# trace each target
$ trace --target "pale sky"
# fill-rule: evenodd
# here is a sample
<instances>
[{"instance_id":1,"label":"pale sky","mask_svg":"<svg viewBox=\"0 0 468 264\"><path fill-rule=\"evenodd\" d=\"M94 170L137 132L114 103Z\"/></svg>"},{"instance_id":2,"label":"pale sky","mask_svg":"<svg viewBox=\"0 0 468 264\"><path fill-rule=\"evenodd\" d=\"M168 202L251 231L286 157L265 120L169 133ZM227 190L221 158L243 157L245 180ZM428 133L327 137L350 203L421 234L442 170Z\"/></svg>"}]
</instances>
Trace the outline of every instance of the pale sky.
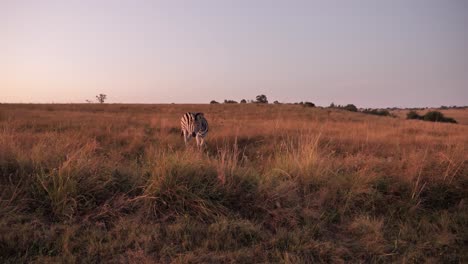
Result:
<instances>
[{"instance_id":1,"label":"pale sky","mask_svg":"<svg viewBox=\"0 0 468 264\"><path fill-rule=\"evenodd\" d=\"M464 0L349 0L335 1L209 0L171 1L65 0L0 0L0 102L43 103L82 103L100 93L107 93L110 103L207 103L213 99L220 101L227 99L254 99L257 94L266 94L271 102L277 100L284 102L311 101L319 105L352 103L360 107L468 105L468 1Z\"/></svg>"}]
</instances>

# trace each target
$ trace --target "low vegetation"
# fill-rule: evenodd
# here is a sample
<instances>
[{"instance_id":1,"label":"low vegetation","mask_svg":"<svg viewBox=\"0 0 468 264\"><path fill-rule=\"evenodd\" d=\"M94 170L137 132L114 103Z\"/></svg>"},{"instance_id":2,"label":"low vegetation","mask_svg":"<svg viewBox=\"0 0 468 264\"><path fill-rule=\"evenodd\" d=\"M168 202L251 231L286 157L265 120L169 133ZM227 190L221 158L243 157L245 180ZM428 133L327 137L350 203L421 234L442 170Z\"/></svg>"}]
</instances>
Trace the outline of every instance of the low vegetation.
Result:
<instances>
[{"instance_id":1,"label":"low vegetation","mask_svg":"<svg viewBox=\"0 0 468 264\"><path fill-rule=\"evenodd\" d=\"M344 106L340 105L336 105L332 102L329 107L329 108L336 109L341 109L353 112L358 112L358 108L353 104L348 104Z\"/></svg>"},{"instance_id":2,"label":"low vegetation","mask_svg":"<svg viewBox=\"0 0 468 264\"><path fill-rule=\"evenodd\" d=\"M358 111L357 107L353 104L349 104L345 106L344 105L343 109L349 111L353 112L357 112Z\"/></svg>"},{"instance_id":3,"label":"low vegetation","mask_svg":"<svg viewBox=\"0 0 468 264\"><path fill-rule=\"evenodd\" d=\"M418 114L418 113L414 111L411 111L407 113L407 119L412 119L428 121L435 122L458 123L455 119L449 117L445 117L444 114L438 111L430 111L423 115L422 116Z\"/></svg>"},{"instance_id":4,"label":"low vegetation","mask_svg":"<svg viewBox=\"0 0 468 264\"><path fill-rule=\"evenodd\" d=\"M362 112L362 113L374 115L381 116L391 116L391 114L388 110L384 109L364 109Z\"/></svg>"},{"instance_id":5,"label":"low vegetation","mask_svg":"<svg viewBox=\"0 0 468 264\"><path fill-rule=\"evenodd\" d=\"M315 107L315 104L311 102L304 102L303 106L306 107Z\"/></svg>"},{"instance_id":6,"label":"low vegetation","mask_svg":"<svg viewBox=\"0 0 468 264\"><path fill-rule=\"evenodd\" d=\"M383 118L334 109L304 108L296 105L236 104L180 105L123 105L101 104L66 105L15 105L1 104L0 112L0 262L5 263L89 263L99 262L150 263L392 263L467 263L467 252L468 126L423 122L393 118ZM211 124L206 149L199 153L193 145L186 149L179 131L179 117L186 111L203 112Z\"/></svg>"}]
</instances>

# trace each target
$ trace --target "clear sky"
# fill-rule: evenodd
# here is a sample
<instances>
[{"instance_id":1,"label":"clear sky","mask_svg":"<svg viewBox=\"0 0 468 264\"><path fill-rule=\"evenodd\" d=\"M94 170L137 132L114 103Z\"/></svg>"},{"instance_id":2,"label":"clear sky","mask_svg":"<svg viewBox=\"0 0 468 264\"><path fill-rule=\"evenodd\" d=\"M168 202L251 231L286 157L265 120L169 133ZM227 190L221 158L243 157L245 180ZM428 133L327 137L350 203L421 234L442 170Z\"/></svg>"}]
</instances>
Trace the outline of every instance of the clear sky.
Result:
<instances>
[{"instance_id":1,"label":"clear sky","mask_svg":"<svg viewBox=\"0 0 468 264\"><path fill-rule=\"evenodd\" d=\"M468 105L468 0L349 0L335 1L213 0L162 1L78 0L0 0L0 102L81 103L99 93L107 93L110 103L206 103L213 99L252 99L259 94L266 94L270 101L277 100L284 102L311 101L319 105L354 103L360 107Z\"/></svg>"}]
</instances>

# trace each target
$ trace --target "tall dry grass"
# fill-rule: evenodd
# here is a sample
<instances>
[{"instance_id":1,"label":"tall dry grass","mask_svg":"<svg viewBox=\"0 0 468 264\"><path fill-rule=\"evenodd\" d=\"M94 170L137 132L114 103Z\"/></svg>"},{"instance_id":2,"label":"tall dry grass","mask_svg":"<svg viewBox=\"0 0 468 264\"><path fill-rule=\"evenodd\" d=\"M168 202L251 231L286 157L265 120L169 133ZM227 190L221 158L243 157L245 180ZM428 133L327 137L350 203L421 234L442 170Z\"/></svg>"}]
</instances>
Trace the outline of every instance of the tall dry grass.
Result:
<instances>
[{"instance_id":1,"label":"tall dry grass","mask_svg":"<svg viewBox=\"0 0 468 264\"><path fill-rule=\"evenodd\" d=\"M293 105L0 105L0 261L13 263L22 262L174 262L178 263L235 262L243 263L262 262L306 263L317 262L466 262L468 159L468 126L462 125L433 123L367 115L337 110L305 108ZM199 153L193 145L186 150L179 129L179 118L185 111L203 111L211 124L206 149Z\"/></svg>"}]
</instances>

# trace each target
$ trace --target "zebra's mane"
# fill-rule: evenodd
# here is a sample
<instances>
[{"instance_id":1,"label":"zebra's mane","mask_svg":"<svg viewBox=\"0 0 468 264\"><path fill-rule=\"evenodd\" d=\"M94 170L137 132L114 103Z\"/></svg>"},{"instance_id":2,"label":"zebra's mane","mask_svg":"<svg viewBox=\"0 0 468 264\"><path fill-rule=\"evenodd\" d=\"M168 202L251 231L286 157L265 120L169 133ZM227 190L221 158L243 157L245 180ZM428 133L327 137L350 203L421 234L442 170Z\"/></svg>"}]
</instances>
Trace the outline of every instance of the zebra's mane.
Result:
<instances>
[{"instance_id":1,"label":"zebra's mane","mask_svg":"<svg viewBox=\"0 0 468 264\"><path fill-rule=\"evenodd\" d=\"M195 119L197 119L198 116L203 116L204 114L200 112L196 112L198 113L191 113L193 114Z\"/></svg>"}]
</instances>

